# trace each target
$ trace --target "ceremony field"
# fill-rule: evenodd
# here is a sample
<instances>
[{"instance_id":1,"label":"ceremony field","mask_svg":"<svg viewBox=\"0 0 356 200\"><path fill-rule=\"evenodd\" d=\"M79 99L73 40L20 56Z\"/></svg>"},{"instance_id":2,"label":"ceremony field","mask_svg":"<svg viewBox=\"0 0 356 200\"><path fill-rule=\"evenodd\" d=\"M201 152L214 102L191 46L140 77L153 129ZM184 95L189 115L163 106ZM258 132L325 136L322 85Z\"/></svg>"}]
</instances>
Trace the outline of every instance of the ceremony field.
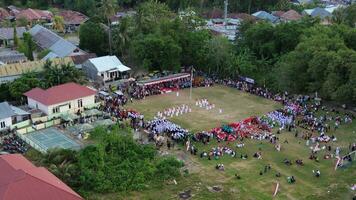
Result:
<instances>
[{"instance_id":1,"label":"ceremony field","mask_svg":"<svg viewBox=\"0 0 356 200\"><path fill-rule=\"evenodd\" d=\"M171 118L170 120L193 132L206 130L206 131L224 124L234 122L253 116L260 116L276 109L282 106L276 102L262 98L225 86L213 86L215 87L193 88L192 97L191 99L189 98L190 94L190 89L179 90L179 97L176 92L173 92L161 95L156 95L147 97L143 100L134 101L133 104L128 104L127 108L132 108L144 114L146 119L152 119L156 115L158 111L162 111L165 109L174 107L185 104L192 108L192 112ZM215 104L215 109L209 110L196 106L195 103L197 99L204 99L205 97L211 104ZM219 113L219 109L222 109L222 114Z\"/></svg>"},{"instance_id":2,"label":"ceremony field","mask_svg":"<svg viewBox=\"0 0 356 200\"><path fill-rule=\"evenodd\" d=\"M355 163L343 169L334 170L335 159L323 159L324 151L319 153L320 162L308 159L310 151L302 138L294 136L294 132L283 131L279 136L282 147L280 152L276 151L273 145L267 141L260 141L248 139L244 139L245 147L236 149L236 142L228 143L224 142L218 143L214 140L206 146L200 143L194 144L198 147L198 155L194 156L184 150L182 145L169 150L164 146L160 153L174 156L185 162L185 167L190 173L176 180L177 184L173 182L166 182L139 192L119 193L95 196L91 199L182 199L183 193L187 195L192 199L217 199L266 200L273 199L284 200L288 199L297 200L303 199L308 200L330 200L351 199L355 192L350 189L351 184L356 184L356 167ZM212 129L225 123L238 121L251 116L260 116L282 106L278 103L255 96L230 88L222 86L215 86L210 88L194 88L191 101L189 98L189 89L179 90L179 96L174 92L168 94L152 96L140 101L135 101L127 106L144 114L146 118L151 119L158 112L170 107L186 104L192 108L193 112L170 119L193 132ZM355 140L356 124L354 120L353 124L343 125L334 134L339 141L330 143L334 150L337 146L347 148L349 144ZM238 153L236 158L225 155L218 160L209 160L205 158L200 158L199 153L220 145L230 147ZM205 110L195 106L195 101L202 98L206 98L217 107L213 110ZM251 156L257 151L261 151L263 159L259 160ZM216 171L215 166L221 163L225 165L225 171ZM287 181L287 176L294 176L297 182L290 185ZM321 170L321 177L317 178L313 175L312 170ZM273 197L274 188L277 182L281 185L277 194ZM293 162L293 166L288 166L282 162L286 158ZM304 160L304 166L299 166L294 163L298 159ZM240 159L241 153L249 156L247 160ZM271 169L264 173L264 167L271 164ZM236 179L235 174L241 175L241 179ZM213 185L217 187L219 191L212 190ZM219 113L218 108L223 109L223 114ZM274 176L279 172L281 177ZM259 175L261 170L264 175ZM299 132L304 131L299 128ZM284 143L285 139L289 143Z\"/></svg>"}]
</instances>

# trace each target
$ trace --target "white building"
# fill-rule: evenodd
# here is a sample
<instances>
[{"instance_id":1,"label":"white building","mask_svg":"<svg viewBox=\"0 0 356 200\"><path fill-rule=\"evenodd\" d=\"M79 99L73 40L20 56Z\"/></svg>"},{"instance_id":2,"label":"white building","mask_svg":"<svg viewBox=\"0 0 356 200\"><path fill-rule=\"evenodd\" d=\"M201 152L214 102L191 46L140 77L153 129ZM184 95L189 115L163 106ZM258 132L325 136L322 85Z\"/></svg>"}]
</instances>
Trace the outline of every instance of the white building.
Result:
<instances>
[{"instance_id":1,"label":"white building","mask_svg":"<svg viewBox=\"0 0 356 200\"><path fill-rule=\"evenodd\" d=\"M0 103L0 131L3 131L9 129L11 125L15 124L15 123L23 121L29 119L30 113L26 112L21 109L14 106L12 106L7 102L4 102Z\"/></svg>"},{"instance_id":2,"label":"white building","mask_svg":"<svg viewBox=\"0 0 356 200\"><path fill-rule=\"evenodd\" d=\"M88 60L84 63L82 67L83 69L86 73L89 78L93 80L101 80L105 82L110 81L116 80L124 77L130 69L130 68L122 64L120 60L115 56L104 56L102 57L92 58Z\"/></svg>"},{"instance_id":3,"label":"white building","mask_svg":"<svg viewBox=\"0 0 356 200\"><path fill-rule=\"evenodd\" d=\"M41 110L44 113L48 115L67 112L74 113L81 111L85 108L95 104L95 97L96 91L85 86L80 85L75 83L68 83L60 85L44 90L39 88L35 88L23 94L27 97L29 107L32 108Z\"/></svg>"}]
</instances>

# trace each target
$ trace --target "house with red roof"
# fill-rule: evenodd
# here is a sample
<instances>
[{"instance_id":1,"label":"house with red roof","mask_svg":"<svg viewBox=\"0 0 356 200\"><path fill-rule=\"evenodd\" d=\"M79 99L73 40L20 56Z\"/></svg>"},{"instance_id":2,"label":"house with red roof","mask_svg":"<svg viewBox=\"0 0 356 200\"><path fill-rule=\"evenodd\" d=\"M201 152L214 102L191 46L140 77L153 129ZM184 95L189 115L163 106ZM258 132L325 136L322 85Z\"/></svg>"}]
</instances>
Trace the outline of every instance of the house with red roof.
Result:
<instances>
[{"instance_id":1,"label":"house with red roof","mask_svg":"<svg viewBox=\"0 0 356 200\"><path fill-rule=\"evenodd\" d=\"M85 15L79 12L70 10L63 10L58 14L63 17L65 27L67 32L76 31L78 30L79 26L88 20L89 18Z\"/></svg>"},{"instance_id":2,"label":"house with red roof","mask_svg":"<svg viewBox=\"0 0 356 200\"><path fill-rule=\"evenodd\" d=\"M95 104L95 99L96 91L85 86L80 85L72 82L52 87L46 90L39 88L35 88L23 94L27 97L28 105L31 108L42 110L41 111L46 114L49 115L66 112L73 113L84 110L84 108L89 107Z\"/></svg>"},{"instance_id":3,"label":"house with red roof","mask_svg":"<svg viewBox=\"0 0 356 200\"><path fill-rule=\"evenodd\" d=\"M15 15L16 19L25 18L27 21L32 22L36 22L41 21L48 22L52 21L53 15L50 11L45 10L41 10L28 8L28 9L21 10L17 13Z\"/></svg>"},{"instance_id":4,"label":"house with red roof","mask_svg":"<svg viewBox=\"0 0 356 200\"><path fill-rule=\"evenodd\" d=\"M82 200L82 197L73 190L45 168L43 167L37 167L20 154L10 154L6 155L0 155L0 200L27 200L31 199L36 200Z\"/></svg>"}]
</instances>

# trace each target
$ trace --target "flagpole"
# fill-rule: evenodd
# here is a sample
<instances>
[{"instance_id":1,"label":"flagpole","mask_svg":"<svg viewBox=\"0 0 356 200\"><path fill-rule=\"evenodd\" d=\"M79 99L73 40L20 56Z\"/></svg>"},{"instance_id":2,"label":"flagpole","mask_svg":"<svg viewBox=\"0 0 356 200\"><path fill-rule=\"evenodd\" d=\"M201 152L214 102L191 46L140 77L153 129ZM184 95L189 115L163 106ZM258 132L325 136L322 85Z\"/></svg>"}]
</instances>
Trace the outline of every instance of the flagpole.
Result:
<instances>
[{"instance_id":1,"label":"flagpole","mask_svg":"<svg viewBox=\"0 0 356 200\"><path fill-rule=\"evenodd\" d=\"M192 65L191 74L191 80L190 93L190 97L189 97L191 101L192 96L192 92L193 78L193 71L194 69Z\"/></svg>"}]
</instances>

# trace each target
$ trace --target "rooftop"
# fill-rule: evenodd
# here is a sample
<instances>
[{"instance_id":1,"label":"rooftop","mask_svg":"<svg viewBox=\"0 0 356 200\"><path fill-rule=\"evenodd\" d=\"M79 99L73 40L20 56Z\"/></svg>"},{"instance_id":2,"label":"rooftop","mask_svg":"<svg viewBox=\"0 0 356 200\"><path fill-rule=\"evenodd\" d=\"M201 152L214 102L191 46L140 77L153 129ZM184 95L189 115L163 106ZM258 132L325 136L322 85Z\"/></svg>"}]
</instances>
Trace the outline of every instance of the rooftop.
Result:
<instances>
[{"instance_id":1,"label":"rooftop","mask_svg":"<svg viewBox=\"0 0 356 200\"><path fill-rule=\"evenodd\" d=\"M23 94L26 96L45 105L51 105L58 104L64 102L81 98L93 95L97 94L96 93L96 91L85 86L84 86L71 82L72 83L68 83L52 87L46 90L44 90L40 88L35 88Z\"/></svg>"},{"instance_id":2,"label":"rooftop","mask_svg":"<svg viewBox=\"0 0 356 200\"><path fill-rule=\"evenodd\" d=\"M22 10L17 13L16 16L17 19L22 18L24 18L30 21L39 20L51 20L53 16L53 14L49 11L45 10L41 10L28 8L29 9Z\"/></svg>"},{"instance_id":3,"label":"rooftop","mask_svg":"<svg viewBox=\"0 0 356 200\"><path fill-rule=\"evenodd\" d=\"M122 64L120 60L115 56L101 56L103 57L92 58L88 60L91 63L96 67L99 72L103 72L115 69L117 69L121 72L127 71L131 70L131 69Z\"/></svg>"},{"instance_id":4,"label":"rooftop","mask_svg":"<svg viewBox=\"0 0 356 200\"><path fill-rule=\"evenodd\" d=\"M281 16L282 19L290 21L297 20L301 19L302 17L299 13L294 10L290 10L286 12L282 15Z\"/></svg>"},{"instance_id":5,"label":"rooftop","mask_svg":"<svg viewBox=\"0 0 356 200\"><path fill-rule=\"evenodd\" d=\"M63 57L70 56L75 50L80 49L68 41L59 36L55 33L47 29L40 25L37 25L32 28L29 31L33 38L37 44L37 45L43 49L49 49L54 53L60 57L62 58Z\"/></svg>"},{"instance_id":6,"label":"rooftop","mask_svg":"<svg viewBox=\"0 0 356 200\"><path fill-rule=\"evenodd\" d=\"M0 199L5 200L26 200L30 199L43 200L53 199L72 200L79 200L83 199L80 196L64 183L46 169L42 167L37 167L20 154L10 154L6 155L0 155L0 178Z\"/></svg>"},{"instance_id":7,"label":"rooftop","mask_svg":"<svg viewBox=\"0 0 356 200\"><path fill-rule=\"evenodd\" d=\"M37 61L29 61L27 62L10 64L0 65L0 77L3 77L20 75L27 72L35 72L42 71L45 63L45 61L41 60ZM50 60L54 63L52 64L65 64L70 63L73 61L69 58L62 58L60 59L56 59Z\"/></svg>"},{"instance_id":8,"label":"rooftop","mask_svg":"<svg viewBox=\"0 0 356 200\"><path fill-rule=\"evenodd\" d=\"M66 24L71 24L78 25L83 23L89 19L88 17L81 13L76 11L68 10L64 10L60 12L59 15L63 17L65 25Z\"/></svg>"},{"instance_id":9,"label":"rooftop","mask_svg":"<svg viewBox=\"0 0 356 200\"><path fill-rule=\"evenodd\" d=\"M12 40L14 37L14 28L10 27L11 28L0 28L0 39ZM17 33L17 37L20 38L24 37L23 36L23 33L27 31L25 27L17 27L16 29Z\"/></svg>"},{"instance_id":10,"label":"rooftop","mask_svg":"<svg viewBox=\"0 0 356 200\"><path fill-rule=\"evenodd\" d=\"M15 113L11 107L8 102L3 102L1 103L0 104L0 119L3 119L11 117L15 115Z\"/></svg>"},{"instance_id":11,"label":"rooftop","mask_svg":"<svg viewBox=\"0 0 356 200\"><path fill-rule=\"evenodd\" d=\"M20 53L16 51L10 51L12 52L8 52L5 54L0 54L0 61L5 64L17 63L21 62L25 62L27 61L27 57L23 54L25 53Z\"/></svg>"}]
</instances>

